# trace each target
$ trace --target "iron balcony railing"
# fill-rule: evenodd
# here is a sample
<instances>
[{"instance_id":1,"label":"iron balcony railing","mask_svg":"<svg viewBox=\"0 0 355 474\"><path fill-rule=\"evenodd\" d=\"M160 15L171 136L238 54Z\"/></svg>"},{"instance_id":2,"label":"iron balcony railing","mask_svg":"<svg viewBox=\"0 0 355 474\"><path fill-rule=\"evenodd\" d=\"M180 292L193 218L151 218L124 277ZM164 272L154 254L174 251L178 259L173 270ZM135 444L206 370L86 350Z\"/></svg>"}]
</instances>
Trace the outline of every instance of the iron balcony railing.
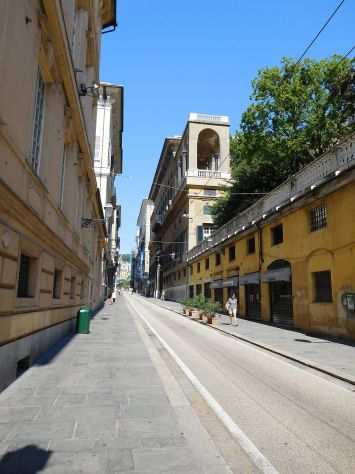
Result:
<instances>
[{"instance_id":1,"label":"iron balcony railing","mask_svg":"<svg viewBox=\"0 0 355 474\"><path fill-rule=\"evenodd\" d=\"M210 238L203 241L191 249L188 254L188 260L192 260L201 254L229 239L233 236L243 231L248 227L265 218L269 215L285 205L293 201L308 191L313 189L355 165L355 135L353 135L346 141L339 144L294 175L278 187L257 201L244 211L240 213L213 233Z\"/></svg>"}]
</instances>

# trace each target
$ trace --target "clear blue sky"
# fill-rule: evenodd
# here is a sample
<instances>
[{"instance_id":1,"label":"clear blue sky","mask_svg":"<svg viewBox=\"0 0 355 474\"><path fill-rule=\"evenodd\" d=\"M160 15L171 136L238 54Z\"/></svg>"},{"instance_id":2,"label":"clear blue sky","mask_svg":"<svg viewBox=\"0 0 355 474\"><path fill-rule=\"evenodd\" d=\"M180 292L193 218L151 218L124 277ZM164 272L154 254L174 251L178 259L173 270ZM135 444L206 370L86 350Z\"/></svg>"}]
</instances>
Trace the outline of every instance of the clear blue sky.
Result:
<instances>
[{"instance_id":1,"label":"clear blue sky","mask_svg":"<svg viewBox=\"0 0 355 474\"><path fill-rule=\"evenodd\" d=\"M298 57L340 1L338 0L129 0L118 0L118 29L114 33L103 35L101 80L125 85L123 173L116 181L119 200L122 205L121 252L129 252L133 249L137 218L142 198L147 197L165 136L182 134L189 111L225 115L230 115L232 134L237 129L241 115L248 104L251 90L250 84L259 69L272 65L278 65L283 56ZM355 44L355 0L346 0L342 7L307 55L314 58L326 57L335 53L344 54Z\"/></svg>"}]
</instances>

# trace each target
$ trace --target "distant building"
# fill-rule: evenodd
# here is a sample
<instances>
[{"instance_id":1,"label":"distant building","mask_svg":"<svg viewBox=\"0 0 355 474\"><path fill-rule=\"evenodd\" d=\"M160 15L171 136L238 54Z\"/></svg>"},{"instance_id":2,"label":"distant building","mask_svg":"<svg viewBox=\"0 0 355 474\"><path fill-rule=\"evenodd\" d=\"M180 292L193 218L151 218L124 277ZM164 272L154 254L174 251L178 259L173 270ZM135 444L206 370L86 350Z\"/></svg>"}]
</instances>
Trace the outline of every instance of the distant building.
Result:
<instances>
[{"instance_id":1,"label":"distant building","mask_svg":"<svg viewBox=\"0 0 355 474\"><path fill-rule=\"evenodd\" d=\"M118 281L120 282L124 281L131 280L131 266L132 258L131 254L121 254L119 258L118 277Z\"/></svg>"},{"instance_id":2,"label":"distant building","mask_svg":"<svg viewBox=\"0 0 355 474\"><path fill-rule=\"evenodd\" d=\"M154 203L154 210L151 219L152 236L150 270L150 280L154 288L154 294L159 297L164 289L165 298L176 300L184 298L187 294L189 279L186 264L187 251L198 243L209 238L214 229L211 213L211 206L229 184L230 176L229 127L229 117L223 116L190 113L183 135L178 137L166 138L163 147L148 198Z\"/></svg>"},{"instance_id":3,"label":"distant building","mask_svg":"<svg viewBox=\"0 0 355 474\"><path fill-rule=\"evenodd\" d=\"M97 104L97 117L95 143L94 168L101 199L105 214L107 233L107 245L102 257L102 279L101 286L102 298L106 297L113 288L115 284L115 275L118 264L119 254L119 238L118 234L121 222L121 208L117 201L115 182L115 177L122 172L122 142L123 120L123 87L111 84L101 82L99 96Z\"/></svg>"},{"instance_id":4,"label":"distant building","mask_svg":"<svg viewBox=\"0 0 355 474\"><path fill-rule=\"evenodd\" d=\"M134 276L134 285L137 291L145 295L149 295L150 289L149 271L150 263L149 248L151 237L151 232L150 221L154 206L153 202L148 199L143 199L137 221L137 251Z\"/></svg>"}]
</instances>

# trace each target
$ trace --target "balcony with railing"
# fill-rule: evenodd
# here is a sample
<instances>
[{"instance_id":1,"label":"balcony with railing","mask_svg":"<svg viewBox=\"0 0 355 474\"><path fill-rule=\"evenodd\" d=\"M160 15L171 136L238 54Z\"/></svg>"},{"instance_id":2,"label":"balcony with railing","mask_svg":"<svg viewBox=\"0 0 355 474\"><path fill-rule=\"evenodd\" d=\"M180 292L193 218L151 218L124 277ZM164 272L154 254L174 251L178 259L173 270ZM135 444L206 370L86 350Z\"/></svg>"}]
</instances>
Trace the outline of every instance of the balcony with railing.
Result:
<instances>
[{"instance_id":1,"label":"balcony with railing","mask_svg":"<svg viewBox=\"0 0 355 474\"><path fill-rule=\"evenodd\" d=\"M212 170L198 169L190 169L185 172L185 176L188 177L206 178L211 179L222 179L229 180L231 177L230 173Z\"/></svg>"},{"instance_id":2,"label":"balcony with railing","mask_svg":"<svg viewBox=\"0 0 355 474\"><path fill-rule=\"evenodd\" d=\"M188 260L194 259L204 252L220 244L270 215L305 194L339 175L342 172L355 166L355 135L352 135L348 140L336 146L291 177L285 182L259 200L218 229L208 238L190 250L188 254Z\"/></svg>"}]
</instances>

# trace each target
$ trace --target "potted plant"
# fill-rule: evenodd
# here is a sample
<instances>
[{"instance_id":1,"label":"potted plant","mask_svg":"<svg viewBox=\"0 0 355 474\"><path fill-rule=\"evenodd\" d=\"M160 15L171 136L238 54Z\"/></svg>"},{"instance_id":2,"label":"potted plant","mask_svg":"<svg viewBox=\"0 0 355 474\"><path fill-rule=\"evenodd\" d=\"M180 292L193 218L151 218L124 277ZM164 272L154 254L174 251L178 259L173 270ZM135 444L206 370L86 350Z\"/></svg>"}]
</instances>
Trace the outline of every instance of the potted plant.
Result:
<instances>
[{"instance_id":1,"label":"potted plant","mask_svg":"<svg viewBox=\"0 0 355 474\"><path fill-rule=\"evenodd\" d=\"M189 316L191 315L190 313L192 310L193 305L193 301L192 298L186 298L185 300L181 301L181 303L183 306L183 313L185 316Z\"/></svg>"},{"instance_id":2,"label":"potted plant","mask_svg":"<svg viewBox=\"0 0 355 474\"><path fill-rule=\"evenodd\" d=\"M195 309L194 316L198 318L198 319L202 319L205 309L206 300L204 296L205 295L197 295L193 300L193 305Z\"/></svg>"},{"instance_id":3,"label":"potted plant","mask_svg":"<svg viewBox=\"0 0 355 474\"><path fill-rule=\"evenodd\" d=\"M213 323L213 319L216 313L217 312L221 310L221 306L219 302L213 302L210 300L208 300L205 305L205 309L206 319L207 324L211 324Z\"/></svg>"}]
</instances>

